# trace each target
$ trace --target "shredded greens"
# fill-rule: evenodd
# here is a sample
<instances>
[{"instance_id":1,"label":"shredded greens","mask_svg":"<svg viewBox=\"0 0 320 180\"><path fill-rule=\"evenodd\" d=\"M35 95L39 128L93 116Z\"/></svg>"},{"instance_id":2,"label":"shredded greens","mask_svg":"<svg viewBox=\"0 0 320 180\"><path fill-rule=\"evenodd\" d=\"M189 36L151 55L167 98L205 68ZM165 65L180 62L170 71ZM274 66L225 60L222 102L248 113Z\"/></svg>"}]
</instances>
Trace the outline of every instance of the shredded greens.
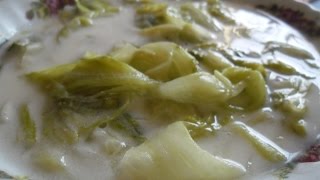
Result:
<instances>
[{"instance_id":1,"label":"shredded greens","mask_svg":"<svg viewBox=\"0 0 320 180\"><path fill-rule=\"evenodd\" d=\"M27 74L27 78L41 87L52 99L54 107L48 109L54 109L44 113L44 134L52 139L58 139L58 141L70 144L77 142L79 135L85 136L88 135L95 129L111 122L117 119L117 123L113 122L114 126L120 127L132 132L128 134L138 138L138 132L132 131L136 129L136 124L132 118L128 118L128 115L122 116L125 110L126 106L124 106L115 112L111 117L105 115L92 124L87 126L75 127L71 127L67 120L71 121L81 114L96 114L97 109L103 112L109 109L118 108L122 101L134 95L142 95L158 83L148 78L148 77L126 64L106 56L100 56L89 59L83 59L75 63L63 65L46 70ZM134 128L130 129L132 125Z\"/></svg>"},{"instance_id":2,"label":"shredded greens","mask_svg":"<svg viewBox=\"0 0 320 180\"><path fill-rule=\"evenodd\" d=\"M63 37L67 36L70 32L71 31L79 28L80 27L84 27L89 26L93 24L92 18L94 18L100 16L107 16L118 12L119 10L118 8L113 6L106 2L101 0L95 0L91 1L87 0L75 0L75 8L74 12L68 12L60 13L60 18L65 22L65 26L58 32L57 38L58 42L60 38Z\"/></svg>"},{"instance_id":3,"label":"shredded greens","mask_svg":"<svg viewBox=\"0 0 320 180\"><path fill-rule=\"evenodd\" d=\"M32 9L27 12L27 16L30 20L35 16L41 18L45 18L52 15L58 15L59 18L64 27L60 29L56 38L58 42L61 38L69 35L71 31L78 29L80 27L84 27L89 26L93 24L93 18L100 16L107 16L119 12L119 8L116 7L103 0L77 0L51 1L41 0L38 2L32 2ZM70 8L66 8L67 5Z\"/></svg>"},{"instance_id":4,"label":"shredded greens","mask_svg":"<svg viewBox=\"0 0 320 180\"><path fill-rule=\"evenodd\" d=\"M306 82L301 78L296 77L291 79L288 87L284 87L276 90L271 94L271 98L274 108L277 109L286 115L283 120L286 125L295 133L301 136L307 136L307 131L306 126L307 122L303 119L307 111L306 101L305 97L310 89L310 83Z\"/></svg>"}]
</instances>

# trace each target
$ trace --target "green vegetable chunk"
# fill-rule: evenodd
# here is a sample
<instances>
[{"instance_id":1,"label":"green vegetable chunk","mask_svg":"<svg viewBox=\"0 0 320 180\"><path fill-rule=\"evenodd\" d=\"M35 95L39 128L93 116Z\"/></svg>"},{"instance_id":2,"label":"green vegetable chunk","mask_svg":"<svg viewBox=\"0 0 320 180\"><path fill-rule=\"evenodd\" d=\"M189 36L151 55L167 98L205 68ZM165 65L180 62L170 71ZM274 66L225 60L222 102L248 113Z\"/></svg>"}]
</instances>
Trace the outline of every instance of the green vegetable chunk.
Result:
<instances>
[{"instance_id":1,"label":"green vegetable chunk","mask_svg":"<svg viewBox=\"0 0 320 180\"><path fill-rule=\"evenodd\" d=\"M27 74L27 77L33 82L39 85L51 96L57 98L66 98L79 97L79 100L84 97L91 97L95 95L100 97L101 99L114 96L116 94L144 93L149 88L153 86L156 82L151 80L143 74L126 64L106 56L100 56L90 59L86 59L73 63L59 66L38 72Z\"/></svg>"},{"instance_id":2,"label":"green vegetable chunk","mask_svg":"<svg viewBox=\"0 0 320 180\"><path fill-rule=\"evenodd\" d=\"M129 114L126 113L122 115L122 117L115 119L108 124L110 126L114 129L118 129L118 130L122 131L131 137L139 143L145 141L145 137L142 134L141 128L138 122L129 115Z\"/></svg>"},{"instance_id":3,"label":"green vegetable chunk","mask_svg":"<svg viewBox=\"0 0 320 180\"><path fill-rule=\"evenodd\" d=\"M216 70L221 72L225 69L233 66L234 65L221 55L217 53L209 51L203 54L204 55L199 55L197 59L201 62L200 63L204 65L210 72L214 72Z\"/></svg>"},{"instance_id":4,"label":"green vegetable chunk","mask_svg":"<svg viewBox=\"0 0 320 180\"><path fill-rule=\"evenodd\" d=\"M210 116L207 118L201 118L193 116L194 117L190 116L185 119L185 124L189 132L191 137L195 139L196 138L197 138L209 135L214 135L215 133L221 126L218 122L214 122L214 118Z\"/></svg>"},{"instance_id":5,"label":"green vegetable chunk","mask_svg":"<svg viewBox=\"0 0 320 180\"><path fill-rule=\"evenodd\" d=\"M283 113L284 117L283 121L284 121L285 125L289 128L296 134L303 137L307 135L307 126L306 128L307 122L303 119L308 109L307 107L306 96L309 91L311 86L311 82L307 81L303 78L295 76L297 77L291 77L285 86L280 89L276 89L271 95L271 100L273 107Z\"/></svg>"},{"instance_id":6,"label":"green vegetable chunk","mask_svg":"<svg viewBox=\"0 0 320 180\"><path fill-rule=\"evenodd\" d=\"M185 50L179 46L173 43L167 42L159 42L147 44L143 46L137 51L135 53L130 63L131 66L142 72L147 75L151 78L162 81L167 81L183 76L196 72L196 62L194 58Z\"/></svg>"},{"instance_id":7,"label":"green vegetable chunk","mask_svg":"<svg viewBox=\"0 0 320 180\"><path fill-rule=\"evenodd\" d=\"M231 179L238 178L244 174L246 170L243 166L233 161L214 156L203 150L193 141L186 128L182 122L177 122L170 125L158 134L137 147L132 148L127 151L120 163L119 168L119 174L118 176L120 180L161 180L165 179L169 180L184 179Z\"/></svg>"},{"instance_id":8,"label":"green vegetable chunk","mask_svg":"<svg viewBox=\"0 0 320 180\"><path fill-rule=\"evenodd\" d=\"M266 46L263 52L264 53L278 51L289 56L291 56L298 59L309 60L313 60L315 59L313 55L309 52L305 50L291 45L286 43L277 42L271 41L270 41L266 43Z\"/></svg>"},{"instance_id":9,"label":"green vegetable chunk","mask_svg":"<svg viewBox=\"0 0 320 180\"><path fill-rule=\"evenodd\" d=\"M180 103L170 100L162 99L155 98L155 99L148 100L144 108L148 111L147 112L151 119L153 119L161 121L171 122L180 120L184 120L187 117L197 114L196 109L193 105L190 104Z\"/></svg>"},{"instance_id":10,"label":"green vegetable chunk","mask_svg":"<svg viewBox=\"0 0 320 180\"><path fill-rule=\"evenodd\" d=\"M267 73L263 65L259 63L255 62L250 62L243 60L236 60L238 61L234 61L233 63L238 66L250 69L255 70L261 73L262 76L265 77L267 76Z\"/></svg>"},{"instance_id":11,"label":"green vegetable chunk","mask_svg":"<svg viewBox=\"0 0 320 180\"><path fill-rule=\"evenodd\" d=\"M22 105L21 109L20 110L20 124L22 132L22 140L24 144L28 147L29 147L35 144L36 142L36 125L33 119L32 119L27 105Z\"/></svg>"},{"instance_id":12,"label":"green vegetable chunk","mask_svg":"<svg viewBox=\"0 0 320 180\"><path fill-rule=\"evenodd\" d=\"M170 24L162 24L164 25L159 25L146 28L142 29L141 31L142 35L149 37L153 39L160 39L171 40L175 41L179 40L182 29L183 28L178 25Z\"/></svg>"},{"instance_id":13,"label":"green vegetable chunk","mask_svg":"<svg viewBox=\"0 0 320 180\"><path fill-rule=\"evenodd\" d=\"M232 97L233 87L230 81L222 75L219 72L215 71L215 76L205 72L200 72L181 77L172 81L160 85L159 89L159 93L161 97L172 100L182 103L186 103L198 105L203 106L210 106L212 109L219 108L215 105L226 102L230 98Z\"/></svg>"},{"instance_id":14,"label":"green vegetable chunk","mask_svg":"<svg viewBox=\"0 0 320 180\"><path fill-rule=\"evenodd\" d=\"M307 107L306 106L304 97L300 94L298 93L292 96L289 95L284 93L278 92L271 94L271 97L275 108L279 109L285 116L284 121L291 130L298 135L302 136L306 136L307 134L306 123L304 119L303 121L303 118L307 111Z\"/></svg>"},{"instance_id":15,"label":"green vegetable chunk","mask_svg":"<svg viewBox=\"0 0 320 180\"><path fill-rule=\"evenodd\" d=\"M218 18L218 19L223 21L224 22L231 24L235 24L236 22L234 18L233 18L231 14L228 10L227 8L222 5L221 1L217 0L207 0L208 7L207 9L210 14L214 17Z\"/></svg>"},{"instance_id":16,"label":"green vegetable chunk","mask_svg":"<svg viewBox=\"0 0 320 180\"><path fill-rule=\"evenodd\" d=\"M286 75L299 75L305 78L315 78L310 76L309 76L303 73L299 72L293 67L283 62L275 60L268 60L264 65L265 67L275 72Z\"/></svg>"},{"instance_id":17,"label":"green vegetable chunk","mask_svg":"<svg viewBox=\"0 0 320 180\"><path fill-rule=\"evenodd\" d=\"M181 10L185 17L187 17L184 19L188 19L192 22L196 23L208 29L209 30L217 31L221 30L221 27L217 25L217 23L208 15L199 7L197 5L190 3L186 3L181 6Z\"/></svg>"},{"instance_id":18,"label":"green vegetable chunk","mask_svg":"<svg viewBox=\"0 0 320 180\"><path fill-rule=\"evenodd\" d=\"M233 84L237 84L243 86L245 86L244 87L240 94L229 101L231 105L232 106L237 109L242 110L249 110L247 111L255 110L260 108L265 104L267 92L266 89L266 85L263 77L261 73L255 70L247 69L248 68L230 67L232 68L228 68L223 71L223 75L227 77Z\"/></svg>"},{"instance_id":19,"label":"green vegetable chunk","mask_svg":"<svg viewBox=\"0 0 320 180\"><path fill-rule=\"evenodd\" d=\"M59 15L60 13L60 18L65 21L65 27L61 28L57 35L56 39L59 41L61 37L65 37L69 35L69 33L73 30L75 30L81 27L85 27L89 26L93 24L92 18L94 18L100 16L105 16L113 14L119 12L119 8L113 6L106 2L102 0L74 0L75 2L75 11L70 11L72 12L60 10Z\"/></svg>"},{"instance_id":20,"label":"green vegetable chunk","mask_svg":"<svg viewBox=\"0 0 320 180\"><path fill-rule=\"evenodd\" d=\"M69 145L77 143L79 139L79 133L78 133L76 128L72 128L68 123L69 117L70 119L70 114L63 113L62 111L55 111L48 113L44 113L42 121L43 121L43 127L42 131L43 137L46 141L48 141L59 144L65 144Z\"/></svg>"},{"instance_id":21,"label":"green vegetable chunk","mask_svg":"<svg viewBox=\"0 0 320 180\"><path fill-rule=\"evenodd\" d=\"M236 132L237 132L247 140L251 143L261 156L262 156L266 159L273 162L277 162L286 161L288 157L288 153L275 144L267 138L265 137L261 134L241 122L233 122L232 126Z\"/></svg>"},{"instance_id":22,"label":"green vegetable chunk","mask_svg":"<svg viewBox=\"0 0 320 180\"><path fill-rule=\"evenodd\" d=\"M125 44L119 47L114 48L110 53L109 56L110 56L114 59L125 63L129 64L134 54L138 49L133 45L128 43Z\"/></svg>"},{"instance_id":23,"label":"green vegetable chunk","mask_svg":"<svg viewBox=\"0 0 320 180\"><path fill-rule=\"evenodd\" d=\"M164 3L149 3L151 4L147 4L140 6L137 10L138 20L137 22L139 27L144 28L145 28L158 25L169 24L180 26L180 27L184 25L185 23L182 18L179 11L175 8L171 7Z\"/></svg>"}]
</instances>

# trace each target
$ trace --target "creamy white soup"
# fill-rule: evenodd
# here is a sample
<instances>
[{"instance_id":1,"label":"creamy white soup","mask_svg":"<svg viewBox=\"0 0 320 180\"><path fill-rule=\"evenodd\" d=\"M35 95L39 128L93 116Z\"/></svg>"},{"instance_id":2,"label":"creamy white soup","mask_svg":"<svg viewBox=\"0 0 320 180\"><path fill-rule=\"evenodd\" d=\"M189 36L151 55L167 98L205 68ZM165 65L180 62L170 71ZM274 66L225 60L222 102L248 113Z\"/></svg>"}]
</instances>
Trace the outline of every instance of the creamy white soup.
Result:
<instances>
[{"instance_id":1,"label":"creamy white soup","mask_svg":"<svg viewBox=\"0 0 320 180\"><path fill-rule=\"evenodd\" d=\"M248 179L283 166L292 160L315 141L319 132L320 123L318 119L319 95L319 54L316 48L298 31L275 17L247 5L212 0L204 1L159 1L155 2L141 1L112 2L108 4L103 1L79 1L75 5L66 6L55 15L39 18L39 9L35 9L32 29L17 35L12 41L14 45L1 56L2 66L0 73L0 169L14 176L22 176L33 179Z\"/></svg>"}]
</instances>

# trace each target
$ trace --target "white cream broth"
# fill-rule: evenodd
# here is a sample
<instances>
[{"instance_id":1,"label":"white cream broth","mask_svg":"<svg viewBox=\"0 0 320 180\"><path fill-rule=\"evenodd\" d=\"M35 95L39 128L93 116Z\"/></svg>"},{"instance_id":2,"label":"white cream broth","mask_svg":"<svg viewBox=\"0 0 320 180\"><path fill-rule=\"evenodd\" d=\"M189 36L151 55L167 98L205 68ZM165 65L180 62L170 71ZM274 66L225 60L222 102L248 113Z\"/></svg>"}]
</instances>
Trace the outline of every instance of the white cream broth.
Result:
<instances>
[{"instance_id":1,"label":"white cream broth","mask_svg":"<svg viewBox=\"0 0 320 180\"><path fill-rule=\"evenodd\" d=\"M105 131L100 129L95 131L91 142L81 142L71 146L55 146L42 142L29 149L25 149L19 142L17 138L19 122L18 108L21 104L28 103L33 118L36 122L39 132L41 128L41 113L46 102L47 97L23 77L25 73L41 70L61 64L73 62L81 57L87 52L94 52L100 54L106 54L116 45L123 43L130 43L140 46L149 41L142 37L134 24L134 10L129 7L123 7L119 13L110 17L96 18L93 26L78 29L65 38L61 39L60 43L56 42L55 35L61 26L56 19L49 19L45 21L35 21L32 33L41 39L41 48L26 54L23 61L13 58L3 59L5 64L0 72L0 105L1 109L0 124L0 169L11 174L26 176L33 179L115 179L117 159L106 154L103 148L104 144L108 139L113 139ZM286 128L281 121L282 115L271 110L268 105L262 110L268 113L270 118L251 126L249 122L258 113L234 115L234 119L243 121L288 152L290 157L305 149L316 140L320 126L318 107L320 103L319 96L319 73L315 70L310 69L306 64L296 59L277 54L277 57L282 59L289 64L311 76L317 76L307 97L308 111L304 119L307 123L308 135L304 138L296 135ZM316 60L320 60L319 54L313 45L309 43L299 32L276 19L248 7L237 10L242 6L231 4L234 15L240 23L253 29L252 34L253 39L244 39L236 38L230 42L232 47L240 50L261 52L262 47L258 42L275 41L285 42L289 36L290 43L307 50L312 53ZM243 179L251 178L257 175L283 165L270 162L266 160L243 138L232 132L226 125L213 136L197 139L196 142L204 149L214 155L233 160L243 165L248 170ZM40 151L48 151L65 165L65 171L51 173L44 171L36 166L33 161L34 157ZM143 113L143 105L138 99L131 109L132 114L140 123L146 136L149 137L168 124L151 121ZM125 142L127 147L135 145L125 138L119 137ZM271 78L268 83L272 86L275 80ZM269 77L277 77L276 73L270 73ZM264 55L266 59L271 58ZM222 38L220 34L218 39Z\"/></svg>"}]
</instances>

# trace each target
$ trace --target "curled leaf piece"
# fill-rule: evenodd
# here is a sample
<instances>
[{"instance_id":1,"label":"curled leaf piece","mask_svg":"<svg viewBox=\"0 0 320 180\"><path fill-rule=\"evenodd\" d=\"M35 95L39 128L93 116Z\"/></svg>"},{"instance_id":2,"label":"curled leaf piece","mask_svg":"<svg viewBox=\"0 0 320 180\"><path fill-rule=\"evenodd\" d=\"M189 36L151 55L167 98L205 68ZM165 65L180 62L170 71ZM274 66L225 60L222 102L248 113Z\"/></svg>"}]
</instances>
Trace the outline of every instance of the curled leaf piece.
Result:
<instances>
[{"instance_id":1,"label":"curled leaf piece","mask_svg":"<svg viewBox=\"0 0 320 180\"><path fill-rule=\"evenodd\" d=\"M235 108L241 110L249 110L249 111L258 109L262 107L265 103L267 94L265 81L263 77L259 71L253 70L245 68L233 67L229 67L231 68L228 68L223 71L223 75L229 79L233 84L237 84L241 87L245 87L240 91L242 92L238 95L230 99L229 102L233 108Z\"/></svg>"},{"instance_id":2,"label":"curled leaf piece","mask_svg":"<svg viewBox=\"0 0 320 180\"><path fill-rule=\"evenodd\" d=\"M264 65L265 67L275 72L286 75L299 75L305 78L311 79L309 78L316 78L314 77L310 77L310 76L303 73L297 71L296 68L293 67L281 61L275 60L268 60Z\"/></svg>"},{"instance_id":3,"label":"curled leaf piece","mask_svg":"<svg viewBox=\"0 0 320 180\"><path fill-rule=\"evenodd\" d=\"M175 102L175 101L157 98L155 98L147 101L145 107L144 107L146 110L148 114L153 119L161 121L172 122L180 120L184 120L187 117L193 116L197 114L196 109L193 105L189 104Z\"/></svg>"},{"instance_id":4,"label":"curled leaf piece","mask_svg":"<svg viewBox=\"0 0 320 180\"><path fill-rule=\"evenodd\" d=\"M178 9L171 7L164 3L152 3L150 4L146 4L139 7L136 12L137 12L138 17L137 18L137 25L142 28L146 28L154 26L166 24L170 24L180 26L180 27L184 25L185 23L181 17L180 13L179 13Z\"/></svg>"},{"instance_id":5,"label":"curled leaf piece","mask_svg":"<svg viewBox=\"0 0 320 180\"><path fill-rule=\"evenodd\" d=\"M127 118L123 116L129 102L124 103L120 108L119 105L123 100L127 99L132 95L140 95L145 93L159 83L150 79L146 76L125 63L118 61L106 56L99 56L93 55L71 64L62 65L38 72L27 74L27 78L38 85L51 97L52 103L43 116L43 136L56 142L66 144L73 144L79 141L79 137L87 137L98 127L110 125L111 122L135 139L141 139L136 129L137 125L132 118ZM107 110L115 110L111 116L105 114Z\"/></svg>"},{"instance_id":6,"label":"curled leaf piece","mask_svg":"<svg viewBox=\"0 0 320 180\"><path fill-rule=\"evenodd\" d=\"M131 61L130 60L130 65L140 71L147 75L151 78L162 81L167 81L183 76L196 72L196 62L194 58L185 50L181 47L176 44L168 42L159 42L147 44L143 46L138 50L134 54Z\"/></svg>"},{"instance_id":7,"label":"curled leaf piece","mask_svg":"<svg viewBox=\"0 0 320 180\"><path fill-rule=\"evenodd\" d=\"M300 136L307 136L307 122L303 119L308 109L307 107L306 96L311 86L311 83L303 78L299 77L293 77L288 80L289 81L286 86L280 88L275 90L271 95L271 101L274 108L278 110L284 114L284 118L283 120L287 127L291 129L295 133Z\"/></svg>"},{"instance_id":8,"label":"curled leaf piece","mask_svg":"<svg viewBox=\"0 0 320 180\"><path fill-rule=\"evenodd\" d=\"M154 39L162 39L175 41L188 42L194 43L195 42L202 42L212 38L209 31L197 24L189 23L183 19L181 12L177 9L169 6L165 4L149 4L138 8L137 13L139 18L138 20L139 26L143 28L142 30L142 34Z\"/></svg>"},{"instance_id":9,"label":"curled leaf piece","mask_svg":"<svg viewBox=\"0 0 320 180\"><path fill-rule=\"evenodd\" d=\"M115 94L143 93L157 82L151 80L143 74L126 64L106 56L101 56L90 59L86 59L70 64L62 65L38 72L27 74L28 79L42 87L50 96L60 98L79 97L79 101L83 97L89 97L97 95L101 98L106 97L111 97Z\"/></svg>"},{"instance_id":10,"label":"curled leaf piece","mask_svg":"<svg viewBox=\"0 0 320 180\"><path fill-rule=\"evenodd\" d=\"M129 64L134 54L138 49L138 48L131 44L127 43L115 48L109 53L109 56L116 60Z\"/></svg>"},{"instance_id":11,"label":"curled leaf piece","mask_svg":"<svg viewBox=\"0 0 320 180\"><path fill-rule=\"evenodd\" d=\"M305 50L291 45L286 43L277 42L271 41L270 41L266 43L266 46L262 53L267 53L271 52L278 51L289 56L291 56L298 59L307 60L313 60L315 59L313 55L309 52Z\"/></svg>"},{"instance_id":12,"label":"curled leaf piece","mask_svg":"<svg viewBox=\"0 0 320 180\"><path fill-rule=\"evenodd\" d=\"M208 11L212 16L217 18L223 21L224 22L231 24L235 24L236 22L234 18L233 18L231 14L226 7L224 7L220 0L207 0L208 7L207 9Z\"/></svg>"},{"instance_id":13,"label":"curled leaf piece","mask_svg":"<svg viewBox=\"0 0 320 180\"><path fill-rule=\"evenodd\" d=\"M214 156L203 150L193 141L186 128L183 122L177 122L170 125L153 137L137 147L134 147L128 150L121 161L119 167L119 171L118 178L121 180L129 179L134 180L144 180L181 179L232 179L241 177L246 171L244 167L236 162L216 156Z\"/></svg>"},{"instance_id":14,"label":"curled leaf piece","mask_svg":"<svg viewBox=\"0 0 320 180\"><path fill-rule=\"evenodd\" d=\"M190 3L186 3L181 6L181 10L186 19L188 19L192 22L196 23L212 31L220 31L221 29L221 27L215 22L213 18L212 18L204 11L198 6L198 8L196 4Z\"/></svg>"},{"instance_id":15,"label":"curled leaf piece","mask_svg":"<svg viewBox=\"0 0 320 180\"><path fill-rule=\"evenodd\" d=\"M289 95L284 92L279 91L272 94L271 95L272 101L274 105L274 107L281 111L285 116L285 117L284 121L291 130L298 135L302 136L306 136L307 135L306 122L303 118L307 111L306 103L304 97L298 94L296 95Z\"/></svg>"},{"instance_id":16,"label":"curled leaf piece","mask_svg":"<svg viewBox=\"0 0 320 180\"><path fill-rule=\"evenodd\" d=\"M198 105L203 106L208 106L213 109L217 109L221 104L225 103L228 99L232 97L233 93L233 87L231 82L225 77L216 71L214 75L204 72L200 72L181 77L163 84L159 88L159 93L161 97L172 100L182 103L186 103Z\"/></svg>"},{"instance_id":17,"label":"curled leaf piece","mask_svg":"<svg viewBox=\"0 0 320 180\"><path fill-rule=\"evenodd\" d=\"M93 24L93 22L92 18L94 18L100 16L107 16L119 12L119 9L102 0L94 0L90 1L86 0L74 0L75 10L74 12L61 11L60 16L61 19L65 21L65 25L58 33L56 38L58 42L59 41L61 37L64 37L68 36L70 32L79 28L80 27L85 27L89 26Z\"/></svg>"},{"instance_id":18,"label":"curled leaf piece","mask_svg":"<svg viewBox=\"0 0 320 180\"><path fill-rule=\"evenodd\" d=\"M197 60L207 68L210 72L214 72L216 70L221 72L225 69L233 66L233 64L221 55L215 52L211 51L202 51L199 53L195 51L193 54L196 56Z\"/></svg>"}]
</instances>

